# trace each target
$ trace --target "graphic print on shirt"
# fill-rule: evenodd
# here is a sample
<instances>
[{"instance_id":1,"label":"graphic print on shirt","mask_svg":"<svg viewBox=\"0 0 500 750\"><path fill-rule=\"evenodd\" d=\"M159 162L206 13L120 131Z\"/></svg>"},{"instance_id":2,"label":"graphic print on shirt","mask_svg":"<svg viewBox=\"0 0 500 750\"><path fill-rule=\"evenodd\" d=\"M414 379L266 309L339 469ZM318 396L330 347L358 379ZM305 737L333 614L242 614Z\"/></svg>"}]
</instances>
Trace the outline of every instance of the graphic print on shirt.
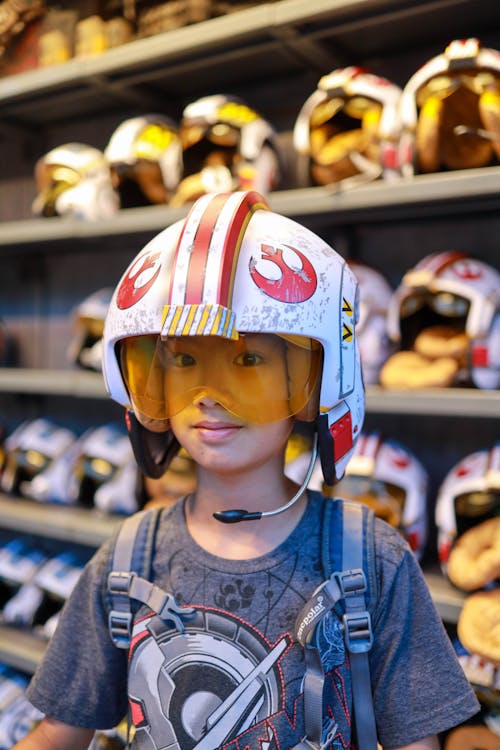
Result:
<instances>
[{"instance_id":1,"label":"graphic print on shirt","mask_svg":"<svg viewBox=\"0 0 500 750\"><path fill-rule=\"evenodd\" d=\"M185 632L181 633L152 613L135 621L129 656L129 700L135 735L132 747L147 750L211 750L218 748L234 750L277 750L295 745L304 735L303 694L295 694L287 710L287 687L283 666L292 647L293 639L290 633L285 633L272 644L253 626L238 616L216 608L197 606L193 617L185 622ZM328 693L325 709L325 734L328 738L325 748L345 749L350 743L350 688L346 689L348 672L339 624L335 618L327 617L318 629L324 655Z\"/></svg>"}]
</instances>

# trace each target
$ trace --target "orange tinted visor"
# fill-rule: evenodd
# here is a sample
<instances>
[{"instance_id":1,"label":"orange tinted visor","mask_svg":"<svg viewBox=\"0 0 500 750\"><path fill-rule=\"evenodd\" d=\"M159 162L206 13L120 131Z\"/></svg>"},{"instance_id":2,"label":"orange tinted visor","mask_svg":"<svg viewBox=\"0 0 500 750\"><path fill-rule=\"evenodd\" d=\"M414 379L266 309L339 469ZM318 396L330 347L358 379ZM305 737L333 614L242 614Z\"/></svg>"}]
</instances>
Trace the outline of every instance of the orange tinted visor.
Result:
<instances>
[{"instance_id":1,"label":"orange tinted visor","mask_svg":"<svg viewBox=\"0 0 500 750\"><path fill-rule=\"evenodd\" d=\"M233 340L216 337L190 336L160 338L157 334L127 338L120 343L120 358L123 376L135 411L151 419L158 420L169 419L197 400L206 397L214 400L228 411L247 421L255 423L270 423L295 415L306 405L313 393L321 368L321 345L305 337L293 337L293 341L271 334L244 334Z\"/></svg>"}]
</instances>

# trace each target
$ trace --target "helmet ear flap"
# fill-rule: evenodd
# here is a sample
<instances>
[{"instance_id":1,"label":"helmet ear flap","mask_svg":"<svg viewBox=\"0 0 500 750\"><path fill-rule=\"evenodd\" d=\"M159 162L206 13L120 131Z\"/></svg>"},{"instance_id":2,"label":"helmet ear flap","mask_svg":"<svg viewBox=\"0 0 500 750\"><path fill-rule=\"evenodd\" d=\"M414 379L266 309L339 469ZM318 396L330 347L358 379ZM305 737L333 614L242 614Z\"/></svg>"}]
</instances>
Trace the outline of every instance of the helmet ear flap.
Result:
<instances>
[{"instance_id":1,"label":"helmet ear flap","mask_svg":"<svg viewBox=\"0 0 500 750\"><path fill-rule=\"evenodd\" d=\"M419 169L423 172L435 172L439 171L440 163L440 132L442 123L444 106L443 101L439 96L429 96L424 103L419 114L416 131L416 147Z\"/></svg>"},{"instance_id":2,"label":"helmet ear flap","mask_svg":"<svg viewBox=\"0 0 500 750\"><path fill-rule=\"evenodd\" d=\"M126 424L134 455L140 470L147 476L153 478L159 478L165 473L180 447L176 438L170 429L164 432L153 432L142 425L132 411L126 410Z\"/></svg>"},{"instance_id":3,"label":"helmet ear flap","mask_svg":"<svg viewBox=\"0 0 500 750\"><path fill-rule=\"evenodd\" d=\"M334 461L331 459L334 455L334 443L333 438L328 426L328 417L325 413L318 416L316 423L318 436L318 451L324 480L327 485L332 486L336 483L336 477Z\"/></svg>"}]
</instances>

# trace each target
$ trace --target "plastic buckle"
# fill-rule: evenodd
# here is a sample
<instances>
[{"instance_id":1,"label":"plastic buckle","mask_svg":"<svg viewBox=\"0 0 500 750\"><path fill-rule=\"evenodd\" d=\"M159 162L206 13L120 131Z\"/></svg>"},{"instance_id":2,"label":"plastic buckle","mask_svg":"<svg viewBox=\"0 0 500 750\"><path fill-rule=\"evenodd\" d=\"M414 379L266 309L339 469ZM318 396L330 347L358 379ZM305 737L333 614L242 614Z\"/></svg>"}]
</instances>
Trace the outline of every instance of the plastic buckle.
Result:
<instances>
[{"instance_id":1,"label":"plastic buckle","mask_svg":"<svg viewBox=\"0 0 500 750\"><path fill-rule=\"evenodd\" d=\"M127 649L130 643L132 622L132 614L129 612L121 612L117 610L113 610L109 613L108 620L108 626L113 642L118 648Z\"/></svg>"},{"instance_id":2,"label":"plastic buckle","mask_svg":"<svg viewBox=\"0 0 500 750\"><path fill-rule=\"evenodd\" d=\"M344 634L347 647L350 653L361 653L369 651L373 643L373 636L370 613L366 611L361 612L347 613L343 615Z\"/></svg>"},{"instance_id":3,"label":"plastic buckle","mask_svg":"<svg viewBox=\"0 0 500 750\"><path fill-rule=\"evenodd\" d=\"M111 571L108 576L108 591L113 595L128 595L130 583L134 575L134 574L125 572L115 571Z\"/></svg>"},{"instance_id":4,"label":"plastic buckle","mask_svg":"<svg viewBox=\"0 0 500 750\"><path fill-rule=\"evenodd\" d=\"M364 572L361 568L355 569L342 571L335 573L340 588L343 596L346 597L364 594L367 590L366 578Z\"/></svg>"}]
</instances>

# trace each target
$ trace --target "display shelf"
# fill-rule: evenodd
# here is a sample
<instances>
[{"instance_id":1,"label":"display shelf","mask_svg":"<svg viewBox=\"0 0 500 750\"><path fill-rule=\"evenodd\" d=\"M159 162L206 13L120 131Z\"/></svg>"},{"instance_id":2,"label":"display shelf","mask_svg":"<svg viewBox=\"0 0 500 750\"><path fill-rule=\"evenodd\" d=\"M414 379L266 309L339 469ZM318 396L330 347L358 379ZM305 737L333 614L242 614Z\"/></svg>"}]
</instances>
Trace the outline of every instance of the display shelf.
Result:
<instances>
[{"instance_id":1,"label":"display shelf","mask_svg":"<svg viewBox=\"0 0 500 750\"><path fill-rule=\"evenodd\" d=\"M46 395L67 396L83 398L109 398L105 388L102 374L97 372L82 370L64 370L17 368L0 368L0 393L28 393L37 395Z\"/></svg>"},{"instance_id":2,"label":"display shelf","mask_svg":"<svg viewBox=\"0 0 500 750\"><path fill-rule=\"evenodd\" d=\"M36 635L30 631L5 625L0 625L0 662L8 665L29 675L33 673L42 659L48 644L47 640L41 636Z\"/></svg>"},{"instance_id":3,"label":"display shelf","mask_svg":"<svg viewBox=\"0 0 500 750\"><path fill-rule=\"evenodd\" d=\"M438 388L395 390L388 390L378 386L367 386L366 391L366 408L368 413L407 414L414 414L459 417L475 417L496 418L500 417L500 391L487 391L471 388Z\"/></svg>"},{"instance_id":4,"label":"display shelf","mask_svg":"<svg viewBox=\"0 0 500 750\"><path fill-rule=\"evenodd\" d=\"M338 224L361 220L379 222L397 216L398 218L452 214L462 214L466 211L487 210L498 211L499 205L500 166L423 175L386 182L381 180L349 189L316 187L278 191L268 194L267 199L272 210L289 217L310 218L325 225L333 223ZM105 220L87 222L64 218L36 219L0 223L0 247L17 249L21 246L28 246L31 251L46 252L46 244L66 243L68 252L74 250L74 241L90 239L109 238L144 233L152 235L185 216L189 207L171 208L167 206L150 206L122 210L115 216Z\"/></svg>"},{"instance_id":5,"label":"display shelf","mask_svg":"<svg viewBox=\"0 0 500 750\"><path fill-rule=\"evenodd\" d=\"M500 392L461 388L432 388L416 390L388 390L378 386L367 386L366 391L366 403L367 411L373 413L414 414L430 414L448 416L467 416L491 418L500 418ZM28 393L41 395L70 396L85 398L109 399L101 374L96 372L73 370L55 370L16 368L0 368L0 393Z\"/></svg>"},{"instance_id":6,"label":"display shelf","mask_svg":"<svg viewBox=\"0 0 500 750\"><path fill-rule=\"evenodd\" d=\"M440 617L446 622L450 624L456 624L463 606L467 594L457 589L439 572L430 572L424 571L425 578L435 605Z\"/></svg>"},{"instance_id":7,"label":"display shelf","mask_svg":"<svg viewBox=\"0 0 500 750\"><path fill-rule=\"evenodd\" d=\"M415 44L415 27L419 29L419 45L442 38L444 28L449 39L466 36L471 27L487 32L500 19L499 4L483 0L421 0L418 4L401 0L286 0L262 4L199 23L128 43L92 58L70 60L62 65L20 73L0 80L1 119L10 124L14 122L30 124L60 121L62 112L71 117L113 109L119 102L149 107L163 92L170 99L186 95L190 91L210 90L215 80L221 89L235 82L267 80L283 74L291 75L310 70L323 72L348 63L357 58L362 62L372 57L386 56Z\"/></svg>"},{"instance_id":8,"label":"display shelf","mask_svg":"<svg viewBox=\"0 0 500 750\"><path fill-rule=\"evenodd\" d=\"M94 509L40 503L17 497L12 497L0 493L0 528L21 533L31 534L65 542L92 547L97 547L109 538L123 521L123 516L106 514Z\"/></svg>"}]
</instances>

